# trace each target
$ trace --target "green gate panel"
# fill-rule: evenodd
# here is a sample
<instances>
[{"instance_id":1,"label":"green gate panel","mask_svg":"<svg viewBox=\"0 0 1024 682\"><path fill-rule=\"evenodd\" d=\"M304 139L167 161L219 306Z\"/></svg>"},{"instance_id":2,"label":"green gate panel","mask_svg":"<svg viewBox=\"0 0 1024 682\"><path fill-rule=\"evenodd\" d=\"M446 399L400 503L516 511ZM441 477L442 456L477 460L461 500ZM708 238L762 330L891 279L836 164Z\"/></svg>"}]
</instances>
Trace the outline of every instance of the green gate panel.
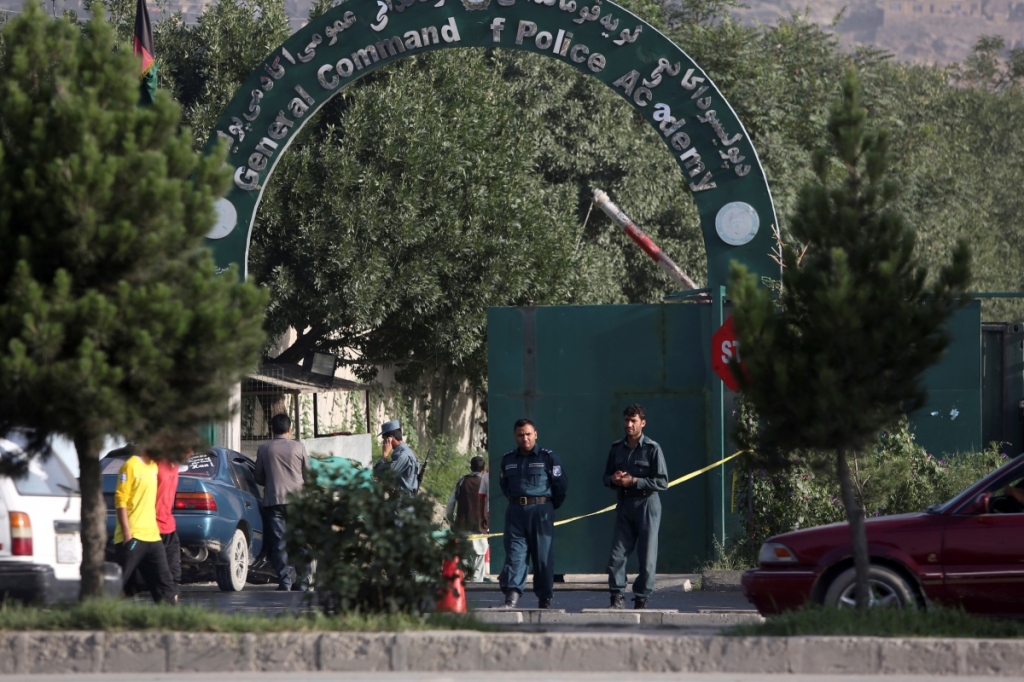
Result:
<instances>
[{"instance_id":1,"label":"green gate panel","mask_svg":"<svg viewBox=\"0 0 1024 682\"><path fill-rule=\"evenodd\" d=\"M506 502L499 492L497 473L501 455L515 447L512 425L517 418L527 417L536 422L540 445L556 452L562 460L570 484L567 502L556 514L557 521L581 515L615 504L615 494L603 486L602 475L610 444L622 436L622 409L635 401L646 407L648 424L645 433L663 445L671 479L701 468L706 464L708 367L703 349L709 323L709 305L651 305L521 308L491 308L488 315L488 442L492 482L492 532L502 531ZM708 550L707 481L697 478L674 488L661 496L664 509L658 569L664 572L687 572L706 559ZM615 513L610 512L556 528L556 573L604 573L607 562ZM492 541L492 566L497 570L505 559L500 538Z\"/></svg>"},{"instance_id":2,"label":"green gate panel","mask_svg":"<svg viewBox=\"0 0 1024 682\"><path fill-rule=\"evenodd\" d=\"M917 442L930 453L937 456L982 449L982 381L981 302L975 300L951 316L948 326L951 342L942 361L924 373L924 383L928 394L926 406L909 416Z\"/></svg>"}]
</instances>

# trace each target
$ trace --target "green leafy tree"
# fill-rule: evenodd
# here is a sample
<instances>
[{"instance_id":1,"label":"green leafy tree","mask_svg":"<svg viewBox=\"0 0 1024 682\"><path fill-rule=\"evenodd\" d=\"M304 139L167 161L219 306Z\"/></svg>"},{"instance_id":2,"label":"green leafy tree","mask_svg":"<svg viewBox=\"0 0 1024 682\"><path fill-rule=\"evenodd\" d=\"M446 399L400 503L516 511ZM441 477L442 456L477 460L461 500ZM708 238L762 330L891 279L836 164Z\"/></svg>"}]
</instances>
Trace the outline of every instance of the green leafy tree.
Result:
<instances>
[{"instance_id":1,"label":"green leafy tree","mask_svg":"<svg viewBox=\"0 0 1024 682\"><path fill-rule=\"evenodd\" d=\"M563 302L573 279L573 205L556 189L546 187L533 171L532 156L519 152L520 143L540 121L519 111L482 52L413 60L380 76L371 86L337 97L318 128L299 141L270 187L267 207L261 212L253 249L253 270L274 292L267 323L273 334L292 327L300 331L298 341L277 359L284 362L300 360L308 350L348 351L371 378L377 365L396 364L401 378L413 382L424 372L448 367L461 376L484 376L486 361L481 352L487 305ZM466 61L477 75L466 79Z\"/></svg>"},{"instance_id":2,"label":"green leafy tree","mask_svg":"<svg viewBox=\"0 0 1024 682\"><path fill-rule=\"evenodd\" d=\"M203 158L192 152L190 132L178 129L179 107L163 92L152 107L138 109L138 64L128 51L115 51L111 27L98 17L83 32L66 20L48 18L34 1L3 28L4 51L0 58L0 278L0 431L18 427L32 430L37 448L52 434L64 434L74 442L82 475L82 597L101 595L106 532L99 459L104 436L114 433L133 440L160 456L172 456L201 422L226 415L231 388L258 359L265 296L254 285L238 283L237 272L217 277L210 255L200 241L216 220L212 202L227 186L220 153Z\"/></svg>"},{"instance_id":3,"label":"green leafy tree","mask_svg":"<svg viewBox=\"0 0 1024 682\"><path fill-rule=\"evenodd\" d=\"M867 541L863 509L857 501L849 467L850 456L875 446L880 430L925 402L921 374L940 359L949 340L943 324L960 302L970 281L968 248L962 241L954 249L951 262L931 279L917 252L915 231L892 206L898 187L888 174L890 159L887 133L871 131L857 75L851 69L828 123L833 153L822 150L813 158L818 181L804 188L789 227L805 251L784 246L782 288L778 299L741 266L734 266L730 284L738 337L744 352L745 372L733 365L743 393L760 418L757 454L770 469L793 466L793 453L800 450L822 453L835 468L851 533L857 579L857 605L863 609L869 603Z\"/></svg>"},{"instance_id":4,"label":"green leafy tree","mask_svg":"<svg viewBox=\"0 0 1024 682\"><path fill-rule=\"evenodd\" d=\"M291 32L282 0L262 0L257 2L218 2L209 6L194 25L186 25L180 12L153 26L156 56L161 65L160 72L161 86L170 89L182 108L182 120L196 131L195 146L201 148L220 115L245 80L265 56L287 39ZM112 4L127 0L106 0Z\"/></svg>"}]
</instances>

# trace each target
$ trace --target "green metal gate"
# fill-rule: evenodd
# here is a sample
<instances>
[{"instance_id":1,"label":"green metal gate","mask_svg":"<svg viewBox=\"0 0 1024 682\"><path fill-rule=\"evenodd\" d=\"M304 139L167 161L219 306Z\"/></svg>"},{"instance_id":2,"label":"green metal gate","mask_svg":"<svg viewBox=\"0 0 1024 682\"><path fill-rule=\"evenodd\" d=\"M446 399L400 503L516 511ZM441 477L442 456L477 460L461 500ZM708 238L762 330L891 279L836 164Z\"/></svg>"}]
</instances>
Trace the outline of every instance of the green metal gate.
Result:
<instances>
[{"instance_id":1,"label":"green metal gate","mask_svg":"<svg viewBox=\"0 0 1024 682\"><path fill-rule=\"evenodd\" d=\"M525 415L536 422L540 444L559 454L570 483L567 501L557 514L558 520L585 514L614 503L616 495L601 484L610 443L622 436L621 414L624 406L637 401L647 408L647 434L662 444L672 479L707 464L709 375L703 340L710 337L710 305L654 305L521 308L492 308L488 315L489 366L488 437L492 475L492 529L501 532L506 502L498 492L497 467L503 453L515 448L512 424ZM702 477L676 487L664 494L659 571L678 572L689 570L706 558L708 541L707 477ZM601 573L606 566L614 515L607 513L559 527L556 531L556 573ZM492 542L492 566L500 567L504 556L500 540Z\"/></svg>"}]
</instances>

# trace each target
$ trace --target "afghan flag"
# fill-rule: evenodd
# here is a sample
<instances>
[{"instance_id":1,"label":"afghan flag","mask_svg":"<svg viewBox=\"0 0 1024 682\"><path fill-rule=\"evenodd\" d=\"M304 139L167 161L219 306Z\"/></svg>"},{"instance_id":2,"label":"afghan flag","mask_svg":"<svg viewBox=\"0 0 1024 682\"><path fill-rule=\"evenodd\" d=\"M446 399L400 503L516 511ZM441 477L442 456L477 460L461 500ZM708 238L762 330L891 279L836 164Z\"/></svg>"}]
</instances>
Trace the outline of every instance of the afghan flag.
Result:
<instances>
[{"instance_id":1,"label":"afghan flag","mask_svg":"<svg viewBox=\"0 0 1024 682\"><path fill-rule=\"evenodd\" d=\"M147 106L154 102L157 88L157 64L155 60L154 42L148 9L145 0L137 0L133 49L134 54L140 57L141 61L140 90L140 105Z\"/></svg>"}]
</instances>

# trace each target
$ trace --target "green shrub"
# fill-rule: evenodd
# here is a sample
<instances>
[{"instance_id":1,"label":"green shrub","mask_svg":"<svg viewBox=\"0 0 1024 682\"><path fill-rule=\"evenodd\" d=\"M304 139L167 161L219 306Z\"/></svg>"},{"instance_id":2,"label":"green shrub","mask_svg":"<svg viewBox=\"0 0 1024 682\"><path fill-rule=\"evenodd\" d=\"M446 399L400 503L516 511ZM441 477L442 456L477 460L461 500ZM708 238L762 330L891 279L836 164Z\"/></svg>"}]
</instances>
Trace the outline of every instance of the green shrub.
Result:
<instances>
[{"instance_id":1,"label":"green shrub","mask_svg":"<svg viewBox=\"0 0 1024 682\"><path fill-rule=\"evenodd\" d=\"M366 471L349 466L321 464L315 481L309 481L289 508L290 535L287 542L289 555L297 564L317 560L316 584L318 603L326 614L355 611L363 613L419 613L431 610L441 591L449 588L442 576L443 561L456 556L457 536L444 530L432 521L433 501L426 495L411 497L395 491L389 477L381 482L371 478Z\"/></svg>"},{"instance_id":2,"label":"green shrub","mask_svg":"<svg viewBox=\"0 0 1024 682\"><path fill-rule=\"evenodd\" d=\"M926 510L929 506L946 501L1007 461L1007 455L999 451L997 443L982 452L962 453L938 460L914 441L913 432L904 418L891 429L880 434L879 445L874 452L850 457L851 474L858 501L863 507L867 518ZM821 469L814 454L800 459L801 464L788 472L776 473L746 467L742 464L738 467L735 492L736 512L743 516L744 537L729 545L724 555L733 563L754 565L759 547L768 537L793 530L846 521L838 483L833 472Z\"/></svg>"},{"instance_id":3,"label":"green shrub","mask_svg":"<svg viewBox=\"0 0 1024 682\"><path fill-rule=\"evenodd\" d=\"M458 448L455 436L443 435L435 438L428 452L429 462L422 485L422 489L435 496L442 504L446 503L460 477L470 473L469 463L473 456L480 455L487 459L486 453L472 450L462 450Z\"/></svg>"}]
</instances>

